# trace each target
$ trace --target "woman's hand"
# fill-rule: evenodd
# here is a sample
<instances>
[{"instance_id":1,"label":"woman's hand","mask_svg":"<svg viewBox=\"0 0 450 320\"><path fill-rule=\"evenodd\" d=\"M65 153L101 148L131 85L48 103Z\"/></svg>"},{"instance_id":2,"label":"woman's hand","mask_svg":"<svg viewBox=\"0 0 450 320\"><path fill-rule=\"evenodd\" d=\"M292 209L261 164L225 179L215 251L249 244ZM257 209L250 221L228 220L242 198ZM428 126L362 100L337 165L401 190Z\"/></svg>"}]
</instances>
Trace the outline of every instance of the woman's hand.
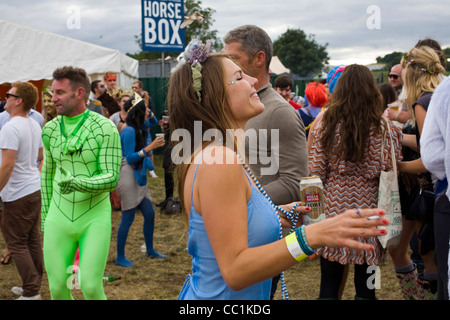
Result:
<instances>
[{"instance_id":1,"label":"woman's hand","mask_svg":"<svg viewBox=\"0 0 450 320\"><path fill-rule=\"evenodd\" d=\"M373 245L357 241L356 237L372 237L384 235L388 232L382 228L377 228L377 226L388 226L389 220L384 217L384 210L378 209L359 209L357 210L348 210L334 217L328 218L323 221L309 225L305 227L305 233L308 243L314 250L325 246L330 247L348 247L363 250L374 250Z\"/></svg>"},{"instance_id":2,"label":"woman's hand","mask_svg":"<svg viewBox=\"0 0 450 320\"><path fill-rule=\"evenodd\" d=\"M164 138L163 136L155 138L150 144L145 147L145 151L148 152L150 151L158 148L164 146L165 142Z\"/></svg>"},{"instance_id":3,"label":"woman's hand","mask_svg":"<svg viewBox=\"0 0 450 320\"><path fill-rule=\"evenodd\" d=\"M281 205L277 206L288 212L290 212L295 205L299 205L294 209L294 214L298 214L299 216L295 227L297 227L301 226L303 222L303 218L302 215L309 212L311 209L310 207L302 206L302 202L293 202L285 205ZM286 216L282 211L278 210L278 213L280 217L282 227L285 228L291 228L292 226L292 221L288 218Z\"/></svg>"}]
</instances>

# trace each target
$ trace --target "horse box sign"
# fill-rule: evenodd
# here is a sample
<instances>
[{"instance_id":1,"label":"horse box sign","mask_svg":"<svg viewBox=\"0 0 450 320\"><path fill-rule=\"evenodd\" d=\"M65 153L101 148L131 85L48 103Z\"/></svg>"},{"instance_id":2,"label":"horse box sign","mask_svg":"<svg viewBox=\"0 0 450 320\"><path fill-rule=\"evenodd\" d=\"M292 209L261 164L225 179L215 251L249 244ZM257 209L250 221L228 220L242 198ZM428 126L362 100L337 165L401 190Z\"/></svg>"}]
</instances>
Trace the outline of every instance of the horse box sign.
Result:
<instances>
[{"instance_id":1,"label":"horse box sign","mask_svg":"<svg viewBox=\"0 0 450 320\"><path fill-rule=\"evenodd\" d=\"M183 0L142 0L142 51L159 52L182 52L185 47L185 40L184 29L180 28L181 25L184 20L184 5Z\"/></svg>"}]
</instances>

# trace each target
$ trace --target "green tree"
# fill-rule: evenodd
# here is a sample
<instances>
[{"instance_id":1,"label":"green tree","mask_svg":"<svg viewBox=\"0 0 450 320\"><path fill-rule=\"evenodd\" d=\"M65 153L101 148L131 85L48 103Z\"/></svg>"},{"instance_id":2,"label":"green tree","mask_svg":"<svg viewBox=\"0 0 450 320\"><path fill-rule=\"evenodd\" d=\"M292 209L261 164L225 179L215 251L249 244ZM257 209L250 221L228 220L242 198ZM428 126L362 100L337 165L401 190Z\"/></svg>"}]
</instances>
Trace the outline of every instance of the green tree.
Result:
<instances>
[{"instance_id":1,"label":"green tree","mask_svg":"<svg viewBox=\"0 0 450 320\"><path fill-rule=\"evenodd\" d=\"M329 56L326 50L328 43L321 45L316 42L313 35L306 35L304 31L300 29L289 29L279 37L273 44L274 52L274 56L278 56L284 65L291 70L291 72L299 76L309 76L320 73L324 65L328 63Z\"/></svg>"},{"instance_id":2,"label":"green tree","mask_svg":"<svg viewBox=\"0 0 450 320\"><path fill-rule=\"evenodd\" d=\"M201 13L204 17L204 21L201 23L195 20L190 25L185 28L185 36L186 44L193 38L197 38L203 41L203 42L210 38L211 42L211 47L212 51L221 51L223 47L222 41L217 37L218 31L216 30L210 30L214 22L213 15L216 10L209 8L203 8L201 0L184 0L184 15L189 16L195 13ZM150 60L159 59L161 56L161 52L152 52L140 51L135 53L127 53L127 55L138 60ZM142 34L138 35L135 35L135 40L141 49L142 47ZM166 56L174 53L164 53Z\"/></svg>"},{"instance_id":3,"label":"green tree","mask_svg":"<svg viewBox=\"0 0 450 320\"><path fill-rule=\"evenodd\" d=\"M384 70L390 71L393 66L400 63L403 55L405 53L401 52L395 51L393 52L388 54L382 57L377 57L376 59L377 63L384 64L385 64Z\"/></svg>"}]
</instances>

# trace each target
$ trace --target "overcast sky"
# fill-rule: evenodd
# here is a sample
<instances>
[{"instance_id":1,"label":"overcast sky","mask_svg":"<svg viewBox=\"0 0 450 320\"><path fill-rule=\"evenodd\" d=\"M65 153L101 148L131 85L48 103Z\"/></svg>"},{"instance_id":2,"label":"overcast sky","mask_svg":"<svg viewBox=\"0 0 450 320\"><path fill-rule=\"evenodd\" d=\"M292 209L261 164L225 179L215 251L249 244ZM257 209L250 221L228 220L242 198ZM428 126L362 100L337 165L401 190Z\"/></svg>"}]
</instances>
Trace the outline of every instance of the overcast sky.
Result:
<instances>
[{"instance_id":1,"label":"overcast sky","mask_svg":"<svg viewBox=\"0 0 450 320\"><path fill-rule=\"evenodd\" d=\"M370 64L375 62L375 58L394 51L406 51L415 45L416 41L429 36L439 41L444 48L450 46L450 0L328 0L316 1L294 0L275 1L271 0L202 0L203 7L209 7L215 10L213 29L218 30L221 39L229 29L246 24L255 24L265 29L274 41L289 28L304 30L306 34L312 34L317 42L323 45L328 44L327 49L331 65L354 63ZM141 34L141 0L124 0L71 0L67 1L55 0L19 0L9 1L1 0L0 5L0 18L17 23L119 50L124 53L141 51L133 36ZM79 8L79 27L72 29L68 28L67 22L73 13L73 8Z\"/></svg>"}]
</instances>

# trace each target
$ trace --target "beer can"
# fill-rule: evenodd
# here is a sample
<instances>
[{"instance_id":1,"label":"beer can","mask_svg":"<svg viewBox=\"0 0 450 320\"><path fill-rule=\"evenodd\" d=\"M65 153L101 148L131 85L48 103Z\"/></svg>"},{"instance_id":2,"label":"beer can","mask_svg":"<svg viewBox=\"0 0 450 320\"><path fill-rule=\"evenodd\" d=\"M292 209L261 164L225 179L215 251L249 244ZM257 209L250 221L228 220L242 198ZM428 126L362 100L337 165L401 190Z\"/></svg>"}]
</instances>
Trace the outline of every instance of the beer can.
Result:
<instances>
[{"instance_id":1,"label":"beer can","mask_svg":"<svg viewBox=\"0 0 450 320\"><path fill-rule=\"evenodd\" d=\"M321 179L317 176L313 176L309 177L303 177L300 182L300 196L303 206L308 206L312 209L303 215L303 224L307 225L321 221L325 219L325 215L323 195L323 185Z\"/></svg>"}]
</instances>

